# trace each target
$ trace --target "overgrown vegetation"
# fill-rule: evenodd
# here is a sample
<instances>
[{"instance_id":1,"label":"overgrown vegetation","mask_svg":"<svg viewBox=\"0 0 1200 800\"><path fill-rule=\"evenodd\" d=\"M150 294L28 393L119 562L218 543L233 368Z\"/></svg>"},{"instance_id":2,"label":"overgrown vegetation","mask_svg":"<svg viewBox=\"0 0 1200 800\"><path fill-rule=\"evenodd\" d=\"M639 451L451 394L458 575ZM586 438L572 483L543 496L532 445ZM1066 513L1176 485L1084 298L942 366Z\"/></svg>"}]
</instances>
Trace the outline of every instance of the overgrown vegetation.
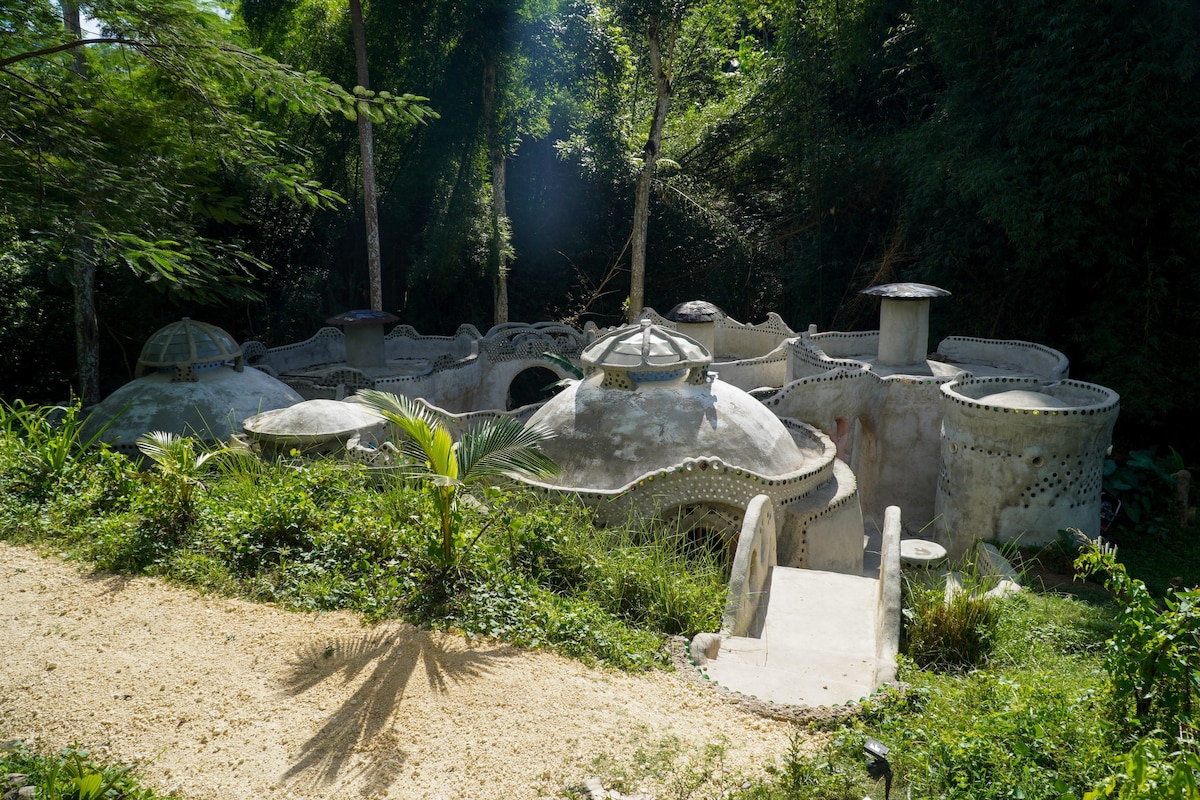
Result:
<instances>
[{"instance_id":1,"label":"overgrown vegetation","mask_svg":"<svg viewBox=\"0 0 1200 800\"><path fill-rule=\"evenodd\" d=\"M1105 694L1100 645L1110 612L1108 608L1088 605L1068 597L1023 593L1000 600L991 651L976 669L945 671L918 668L910 658L903 659L900 678L909 685L905 693L886 691L866 701L860 714L839 723L817 727L829 736L814 754L796 745L774 782L754 787L744 797L816 800L854 800L883 791L867 775L862 745L871 736L891 746L890 761L896 777L891 796L922 798L1080 798L1109 767L1102 710Z\"/></svg>"},{"instance_id":2,"label":"overgrown vegetation","mask_svg":"<svg viewBox=\"0 0 1200 800\"><path fill-rule=\"evenodd\" d=\"M987 595L978 579L970 578L966 586L949 587L940 579L906 576L904 587L904 609L903 644L905 651L918 667L946 671L968 669L984 663L992 648L1001 610L999 598Z\"/></svg>"},{"instance_id":3,"label":"overgrown vegetation","mask_svg":"<svg viewBox=\"0 0 1200 800\"><path fill-rule=\"evenodd\" d=\"M424 484L399 477L381 482L362 468L336 462L266 464L250 458L208 459L191 439L146 439L154 464L139 474L128 460L103 448L68 447L59 470L43 470L31 448L50 447L10 420L18 411L0 415L0 538L48 547L111 571L164 576L208 591L229 592L305 610L355 609L371 620L396 616L527 646L555 648L566 654L627 669L644 669L665 662L664 636L717 629L723 605L724 574L715 557L686 549L683 539L664 529L597 529L581 507L540 503L521 493L486 489L454 499L454 538L474 542L470 548L458 546L451 561L443 558L443 524L447 510Z\"/></svg>"}]
</instances>

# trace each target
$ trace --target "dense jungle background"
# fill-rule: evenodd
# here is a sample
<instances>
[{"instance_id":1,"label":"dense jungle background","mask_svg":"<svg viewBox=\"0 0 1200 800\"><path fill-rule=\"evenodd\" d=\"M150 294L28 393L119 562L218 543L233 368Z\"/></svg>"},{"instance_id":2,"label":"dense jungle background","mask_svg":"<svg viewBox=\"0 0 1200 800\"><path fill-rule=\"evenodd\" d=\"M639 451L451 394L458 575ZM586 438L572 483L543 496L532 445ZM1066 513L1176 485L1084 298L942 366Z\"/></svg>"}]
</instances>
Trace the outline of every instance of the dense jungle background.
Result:
<instances>
[{"instance_id":1,"label":"dense jungle background","mask_svg":"<svg viewBox=\"0 0 1200 800\"><path fill-rule=\"evenodd\" d=\"M464 322L485 330L500 318L523 321L619 322L629 297L636 193L648 189L644 303L663 312L684 299L708 299L741 321L756 322L775 310L794 328L873 329L878 311L858 290L879 282L915 279L953 292L932 308L933 341L949 333L1045 342L1069 355L1073 376L1111 386L1122 394L1121 441L1196 450L1195 399L1200 391L1200 6L1190 0L958 0L675 0L247 0L229 5L188 0L0 1L0 396L35 401L96 400L130 378L144 338L166 322L190 315L271 346L307 338L333 314L370 305L363 129L373 136L383 306L423 333L451 333Z\"/></svg>"}]
</instances>

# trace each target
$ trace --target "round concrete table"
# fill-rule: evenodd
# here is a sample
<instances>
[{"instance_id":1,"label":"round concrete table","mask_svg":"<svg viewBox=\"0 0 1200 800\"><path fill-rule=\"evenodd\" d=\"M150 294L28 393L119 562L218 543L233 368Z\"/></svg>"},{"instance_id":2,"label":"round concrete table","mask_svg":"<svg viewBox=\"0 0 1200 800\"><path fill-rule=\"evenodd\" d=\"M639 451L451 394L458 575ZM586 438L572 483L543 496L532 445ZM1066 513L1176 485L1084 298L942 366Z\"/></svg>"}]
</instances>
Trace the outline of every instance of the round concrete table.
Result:
<instances>
[{"instance_id":1,"label":"round concrete table","mask_svg":"<svg viewBox=\"0 0 1200 800\"><path fill-rule=\"evenodd\" d=\"M930 568L935 567L944 562L947 556L947 552L945 548L936 542L919 539L905 539L900 542L900 560L902 567Z\"/></svg>"}]
</instances>

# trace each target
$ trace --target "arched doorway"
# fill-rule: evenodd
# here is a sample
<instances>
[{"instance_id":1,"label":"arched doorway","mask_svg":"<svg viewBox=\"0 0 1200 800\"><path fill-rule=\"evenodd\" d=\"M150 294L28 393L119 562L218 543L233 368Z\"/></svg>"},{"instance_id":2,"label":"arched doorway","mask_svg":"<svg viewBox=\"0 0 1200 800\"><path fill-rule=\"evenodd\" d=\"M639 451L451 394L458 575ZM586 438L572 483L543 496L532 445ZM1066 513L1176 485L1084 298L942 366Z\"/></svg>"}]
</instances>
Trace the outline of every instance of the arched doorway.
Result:
<instances>
[{"instance_id":1,"label":"arched doorway","mask_svg":"<svg viewBox=\"0 0 1200 800\"><path fill-rule=\"evenodd\" d=\"M696 552L704 552L716 558L723 566L727 575L730 571L737 549L744 513L742 509L715 503L698 503L680 506L662 517L672 524L684 539L685 550Z\"/></svg>"},{"instance_id":2,"label":"arched doorway","mask_svg":"<svg viewBox=\"0 0 1200 800\"><path fill-rule=\"evenodd\" d=\"M558 390L552 387L560 380L560 376L551 369L539 366L526 368L514 377L509 386L506 397L506 410L512 410L524 406L542 402Z\"/></svg>"}]
</instances>

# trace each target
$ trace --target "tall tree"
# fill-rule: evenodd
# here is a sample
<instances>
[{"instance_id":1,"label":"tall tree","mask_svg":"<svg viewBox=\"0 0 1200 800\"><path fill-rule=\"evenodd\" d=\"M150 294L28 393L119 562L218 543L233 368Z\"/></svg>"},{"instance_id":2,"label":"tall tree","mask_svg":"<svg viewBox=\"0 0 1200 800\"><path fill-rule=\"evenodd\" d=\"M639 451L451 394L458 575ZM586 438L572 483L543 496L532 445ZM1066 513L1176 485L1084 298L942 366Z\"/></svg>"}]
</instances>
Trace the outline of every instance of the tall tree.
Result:
<instances>
[{"instance_id":1,"label":"tall tree","mask_svg":"<svg viewBox=\"0 0 1200 800\"><path fill-rule=\"evenodd\" d=\"M667 119L673 90L671 78L672 45L676 27L685 10L685 4L681 2L668 3L657 0L634 0L620 5L620 15L630 28L641 32L644 37L650 72L654 82L655 100L647 137L642 149L642 161L636 181L630 253L630 288L627 318L631 321L641 312L644 304L645 268L648 229L650 193L661 151L663 130Z\"/></svg>"},{"instance_id":2,"label":"tall tree","mask_svg":"<svg viewBox=\"0 0 1200 800\"><path fill-rule=\"evenodd\" d=\"M95 244L85 225L77 224L77 231L71 257L76 361L78 370L78 394L84 404L99 401L99 333L95 297L96 268L95 259ZM80 8L73 0L63 0L61 7L66 35L76 40L82 39L83 35ZM85 83L89 74L83 48L75 48L72 53L70 70L76 80ZM81 223L91 215L90 210L81 206L78 210Z\"/></svg>"},{"instance_id":3,"label":"tall tree","mask_svg":"<svg viewBox=\"0 0 1200 800\"><path fill-rule=\"evenodd\" d=\"M414 97L356 96L313 73L298 72L238 45L224 19L189 0L143 0L133 3L98 0L76 7L101 25L100 35L88 36L72 25L51 27L49 2L0 7L0 19L12 33L0 45L0 193L13 216L16 241L36 242L39 252L67 254L78 266L73 279L81 329L77 387L86 403L97 399L98 343L88 320L96 302L91 269L119 266L178 295L201 300L252 295L251 272L266 266L231 238L216 239L206 233L214 222L243 222L251 212L242 191L274 193L314 205L338 203L339 197L313 182L280 136L247 111L255 98L266 114L283 109L324 114L340 112L354 119L362 110L419 120L425 110Z\"/></svg>"},{"instance_id":4,"label":"tall tree","mask_svg":"<svg viewBox=\"0 0 1200 800\"><path fill-rule=\"evenodd\" d=\"M379 311L383 309L382 292L382 275L376 183L373 126L370 113L359 113L357 117L367 245L370 308ZM361 0L349 0L349 4L358 84L365 92L370 92L370 85L363 14Z\"/></svg>"}]
</instances>

